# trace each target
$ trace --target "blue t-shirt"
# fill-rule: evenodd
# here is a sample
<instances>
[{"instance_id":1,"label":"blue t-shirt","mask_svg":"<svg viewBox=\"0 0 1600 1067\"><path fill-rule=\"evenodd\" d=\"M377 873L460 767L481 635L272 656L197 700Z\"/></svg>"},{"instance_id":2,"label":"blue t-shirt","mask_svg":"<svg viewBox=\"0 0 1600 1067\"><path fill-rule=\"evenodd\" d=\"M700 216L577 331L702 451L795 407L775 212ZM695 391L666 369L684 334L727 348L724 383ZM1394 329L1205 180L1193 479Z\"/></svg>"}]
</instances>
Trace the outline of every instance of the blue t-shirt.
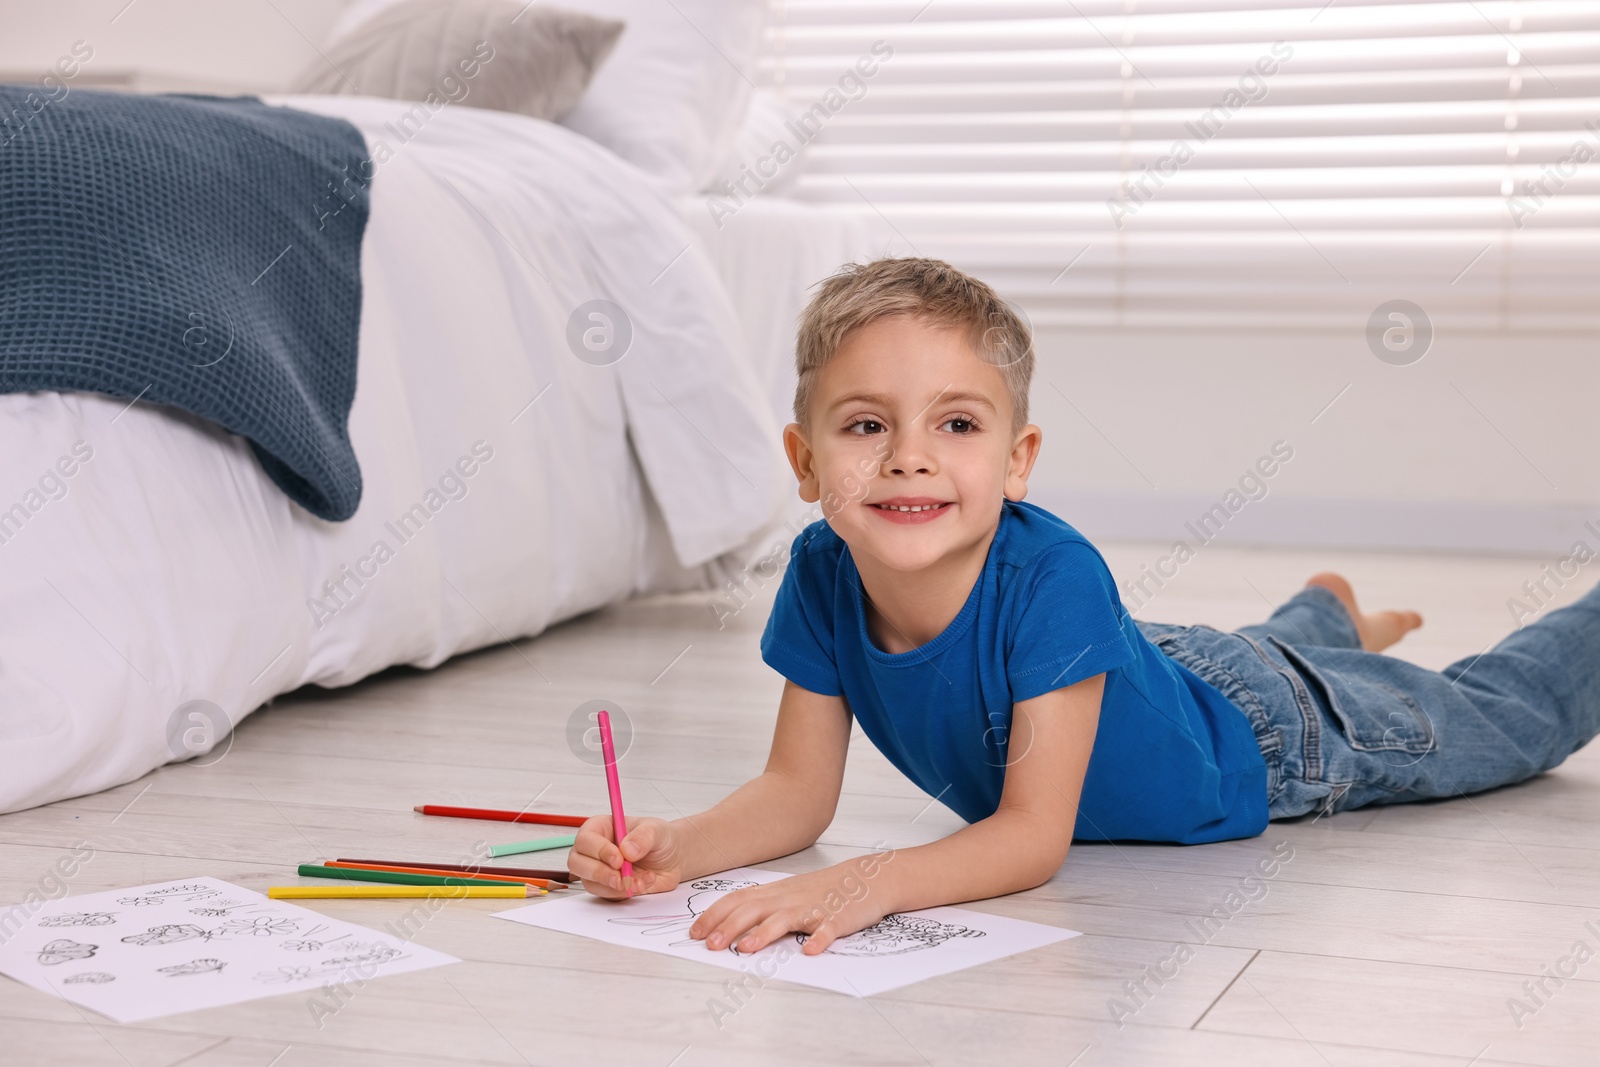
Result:
<instances>
[{"instance_id":1,"label":"blue t-shirt","mask_svg":"<svg viewBox=\"0 0 1600 1067\"><path fill-rule=\"evenodd\" d=\"M1153 646L1125 611L1108 568L1098 551L1072 526L1035 505L1007 501L980 577L959 614L941 634L916 649L892 655L877 648L868 635L860 580L847 545L821 520L798 536L760 646L766 662L794 683L820 695L842 695L870 741L912 781L971 823L994 814L1001 797L1013 704L1105 672L1104 697L1074 834L1079 839L1198 843L1259 835L1268 823L1266 768L1247 716L1220 692Z\"/></svg>"}]
</instances>

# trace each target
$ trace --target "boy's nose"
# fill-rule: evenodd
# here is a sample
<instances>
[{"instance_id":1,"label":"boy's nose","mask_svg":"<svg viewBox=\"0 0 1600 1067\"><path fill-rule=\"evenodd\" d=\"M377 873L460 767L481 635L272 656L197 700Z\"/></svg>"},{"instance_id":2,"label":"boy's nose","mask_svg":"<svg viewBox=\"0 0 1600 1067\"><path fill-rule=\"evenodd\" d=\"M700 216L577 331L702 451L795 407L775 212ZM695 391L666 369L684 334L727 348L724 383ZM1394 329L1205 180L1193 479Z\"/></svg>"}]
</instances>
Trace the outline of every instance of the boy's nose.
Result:
<instances>
[{"instance_id":1,"label":"boy's nose","mask_svg":"<svg viewBox=\"0 0 1600 1067\"><path fill-rule=\"evenodd\" d=\"M935 473L937 466L927 440L914 428L908 428L895 435L891 454L883 463L882 470L899 476L914 473L928 475Z\"/></svg>"},{"instance_id":2,"label":"boy's nose","mask_svg":"<svg viewBox=\"0 0 1600 1067\"><path fill-rule=\"evenodd\" d=\"M917 443L900 441L893 453L884 464L884 469L894 474L904 475L909 473L930 474L935 466L931 456Z\"/></svg>"}]
</instances>

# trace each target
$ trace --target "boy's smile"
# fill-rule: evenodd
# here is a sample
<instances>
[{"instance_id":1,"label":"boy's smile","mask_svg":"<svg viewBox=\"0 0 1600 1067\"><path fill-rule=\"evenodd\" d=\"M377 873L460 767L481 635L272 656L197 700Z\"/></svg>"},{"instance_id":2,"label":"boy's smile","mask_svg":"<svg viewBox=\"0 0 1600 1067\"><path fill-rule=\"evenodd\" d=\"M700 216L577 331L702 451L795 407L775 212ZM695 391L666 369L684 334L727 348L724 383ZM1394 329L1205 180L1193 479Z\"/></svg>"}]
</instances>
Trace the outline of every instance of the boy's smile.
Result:
<instances>
[{"instance_id":1,"label":"boy's smile","mask_svg":"<svg viewBox=\"0 0 1600 1067\"><path fill-rule=\"evenodd\" d=\"M906 524L914 524L929 521L943 514L951 502L925 497L897 497L891 499L867 504L869 508L878 511L888 521Z\"/></svg>"},{"instance_id":2,"label":"boy's smile","mask_svg":"<svg viewBox=\"0 0 1600 1067\"><path fill-rule=\"evenodd\" d=\"M784 440L805 501L821 501L827 522L849 547L873 612L885 618L886 645L913 647L938 634L960 609L983 565L1005 499L1022 500L1041 436L1037 426L1014 427L1014 409L1002 372L975 352L967 328L936 325L905 314L879 318L848 333L833 356L817 371L807 426L789 425Z\"/></svg>"}]
</instances>

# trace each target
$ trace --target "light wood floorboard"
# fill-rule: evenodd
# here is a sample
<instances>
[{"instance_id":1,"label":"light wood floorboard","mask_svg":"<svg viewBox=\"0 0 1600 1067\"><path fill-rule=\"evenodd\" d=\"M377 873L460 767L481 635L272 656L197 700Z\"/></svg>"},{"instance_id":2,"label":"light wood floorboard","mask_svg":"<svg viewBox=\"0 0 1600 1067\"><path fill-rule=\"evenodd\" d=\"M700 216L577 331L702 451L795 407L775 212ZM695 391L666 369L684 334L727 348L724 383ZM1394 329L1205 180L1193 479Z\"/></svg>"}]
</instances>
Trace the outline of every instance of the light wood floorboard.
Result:
<instances>
[{"instance_id":1,"label":"light wood floorboard","mask_svg":"<svg viewBox=\"0 0 1600 1067\"><path fill-rule=\"evenodd\" d=\"M231 1066L622 1063L681 1067L764 1064L1153 1064L1294 1067L1600 1064L1600 959L1587 965L1518 1026L1506 1004L1581 939L1600 945L1585 923L1600 920L1600 749L1585 749L1551 775L1468 800L1380 809L1274 824L1261 839L1198 847L1080 844L1046 886L971 907L1085 931L1082 938L863 1001L772 981L717 1025L707 1003L725 995L726 972L493 920L498 901L453 902L420 930L417 941L464 958L465 964L371 982L319 1026L302 993L122 1027L9 981L0 981L0 1063ZM637 600L426 672L400 668L349 689L292 693L242 723L227 754L208 766L169 765L134 784L0 818L0 903L20 900L71 845L87 840L97 851L70 885L74 894L206 873L257 889L291 880L293 864L335 854L469 856L476 842L513 839L504 825L420 818L409 809L421 801L590 813L606 808L604 778L567 748L567 719L581 702L604 697L628 711L636 733L625 759L631 813L671 817L707 806L762 767L781 682L758 658L771 587L720 631L702 595ZM1395 652L1433 669L1478 652L1513 628L1506 602L1549 561L1538 558L1246 549L1210 544L1138 613L1143 618L1231 627L1257 621L1319 569L1346 572L1367 605L1417 607L1429 623ZM856 731L839 814L816 847L768 865L798 873L885 845L901 848L947 835L961 822L904 780ZM1212 926L1198 926L1280 841L1295 851L1257 900ZM326 913L381 928L407 909L396 902L319 902ZM1118 577L1134 577L1165 545L1102 545ZM1146 976L1180 942L1198 946L1193 959L1158 985ZM1572 582L1558 604L1584 591Z\"/></svg>"}]
</instances>

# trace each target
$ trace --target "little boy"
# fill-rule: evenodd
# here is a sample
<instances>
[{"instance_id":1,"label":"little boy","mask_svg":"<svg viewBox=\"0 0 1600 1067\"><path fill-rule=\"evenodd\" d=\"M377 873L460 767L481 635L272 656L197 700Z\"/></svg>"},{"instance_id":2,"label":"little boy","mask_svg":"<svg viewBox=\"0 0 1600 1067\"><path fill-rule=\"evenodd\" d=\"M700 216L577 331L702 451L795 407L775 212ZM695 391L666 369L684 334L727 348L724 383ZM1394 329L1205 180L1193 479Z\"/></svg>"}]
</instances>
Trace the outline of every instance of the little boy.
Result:
<instances>
[{"instance_id":1,"label":"little boy","mask_svg":"<svg viewBox=\"0 0 1600 1067\"><path fill-rule=\"evenodd\" d=\"M1042 434L1026 417L1033 355L1027 328L988 286L934 259L888 259L846 269L825 281L800 320L794 421L784 435L802 499L822 503L825 517L798 536L762 641L763 659L787 678L766 771L705 813L674 821L637 819L618 849L608 815L586 822L568 862L592 894L622 897L621 860L633 862L633 893L668 891L682 881L808 848L833 820L853 719L897 768L971 824L935 843L874 855L730 894L699 916L689 933L714 950L754 951L791 931L805 932L808 955L893 913L1024 890L1057 872L1073 839L1198 843L1260 835L1270 819L1467 793L1521 780L1555 766L1600 731L1600 589L1509 636L1493 650L1435 673L1376 653L1422 622L1413 612L1362 613L1343 578L1319 574L1263 624L1232 632L1133 621L1099 552L1069 524L1023 500Z\"/></svg>"}]
</instances>

